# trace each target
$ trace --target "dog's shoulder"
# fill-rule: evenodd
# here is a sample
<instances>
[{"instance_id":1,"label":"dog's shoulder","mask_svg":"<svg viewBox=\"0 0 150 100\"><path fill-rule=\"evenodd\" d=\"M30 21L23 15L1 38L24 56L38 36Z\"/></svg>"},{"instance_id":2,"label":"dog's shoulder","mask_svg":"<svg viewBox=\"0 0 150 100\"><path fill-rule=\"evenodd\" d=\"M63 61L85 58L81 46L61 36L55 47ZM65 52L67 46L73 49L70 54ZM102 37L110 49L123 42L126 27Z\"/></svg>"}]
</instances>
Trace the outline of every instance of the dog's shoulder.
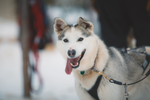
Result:
<instances>
[{"instance_id":1,"label":"dog's shoulder","mask_svg":"<svg viewBox=\"0 0 150 100\"><path fill-rule=\"evenodd\" d=\"M110 58L115 59L122 59L123 57L123 53L120 49L113 47L108 47L108 49L107 47Z\"/></svg>"}]
</instances>

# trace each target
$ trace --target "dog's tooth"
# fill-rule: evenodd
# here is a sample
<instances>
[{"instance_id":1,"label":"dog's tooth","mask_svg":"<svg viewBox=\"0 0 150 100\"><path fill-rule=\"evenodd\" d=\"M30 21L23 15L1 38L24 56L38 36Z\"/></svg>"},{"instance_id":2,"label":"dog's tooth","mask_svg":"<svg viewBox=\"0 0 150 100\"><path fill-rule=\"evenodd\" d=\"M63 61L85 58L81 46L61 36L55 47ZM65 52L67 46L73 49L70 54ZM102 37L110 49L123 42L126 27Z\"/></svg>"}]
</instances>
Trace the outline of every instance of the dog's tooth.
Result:
<instances>
[{"instance_id":1,"label":"dog's tooth","mask_svg":"<svg viewBox=\"0 0 150 100\"><path fill-rule=\"evenodd\" d=\"M77 66L78 65L78 61L76 65Z\"/></svg>"},{"instance_id":2,"label":"dog's tooth","mask_svg":"<svg viewBox=\"0 0 150 100\"><path fill-rule=\"evenodd\" d=\"M71 63L70 62L71 66L75 66Z\"/></svg>"},{"instance_id":3,"label":"dog's tooth","mask_svg":"<svg viewBox=\"0 0 150 100\"><path fill-rule=\"evenodd\" d=\"M79 64L78 63L77 61L76 65L74 65L71 63L70 62L71 66L75 67Z\"/></svg>"}]
</instances>

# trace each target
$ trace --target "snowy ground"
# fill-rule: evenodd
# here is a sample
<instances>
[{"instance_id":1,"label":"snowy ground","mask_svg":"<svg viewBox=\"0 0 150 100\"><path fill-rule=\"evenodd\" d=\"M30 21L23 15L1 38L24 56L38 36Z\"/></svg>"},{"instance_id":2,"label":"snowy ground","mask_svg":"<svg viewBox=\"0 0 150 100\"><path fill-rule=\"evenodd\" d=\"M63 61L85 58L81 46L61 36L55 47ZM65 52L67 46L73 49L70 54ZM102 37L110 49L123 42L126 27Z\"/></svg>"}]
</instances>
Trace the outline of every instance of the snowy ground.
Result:
<instances>
[{"instance_id":1,"label":"snowy ground","mask_svg":"<svg viewBox=\"0 0 150 100\"><path fill-rule=\"evenodd\" d=\"M19 30L19 26L18 28L17 22L13 22L5 19L0 16L0 100L31 100L31 99L23 98L23 75L22 56L22 52L20 44L18 41L15 41L18 36ZM50 51L40 51L39 69L43 79L44 85L43 89L40 94L32 94L32 99L33 100L79 100L75 90L75 84L73 74L69 75L66 74L65 71L66 62L65 61L57 50L55 46L54 49ZM97 16L95 12L85 10L81 9L66 10L59 7L48 7L48 12L47 12L50 17L51 21L51 26L53 26L53 21L55 17L60 17L62 18L69 24L77 23L77 18L81 17L85 18L91 21L95 26L95 33L98 34L100 30L97 19ZM35 76L33 83L36 88L38 82L36 77ZM55 38L55 35L53 35L54 37ZM55 43L55 39L54 40Z\"/></svg>"},{"instance_id":2,"label":"snowy ground","mask_svg":"<svg viewBox=\"0 0 150 100\"><path fill-rule=\"evenodd\" d=\"M18 37L18 26L16 22L13 22L0 17L0 67L0 100L31 100L31 99L24 99L23 96L23 76L22 57L22 50L19 42L14 40ZM42 92L39 94L32 94L32 99L33 100L79 100L74 87L74 78L72 74L70 75L66 75L65 70L65 61L57 50L55 46L54 49L50 51L41 51L39 52L40 54L39 69L43 78L44 85L43 88ZM35 76L33 84L37 85L37 81Z\"/></svg>"},{"instance_id":3,"label":"snowy ground","mask_svg":"<svg viewBox=\"0 0 150 100\"><path fill-rule=\"evenodd\" d=\"M39 68L43 78L44 82L44 86L42 91L41 94L37 95L32 95L33 99L40 100L79 100L76 93L74 86L74 78L72 74L70 75L66 75L65 70L65 61L55 47L55 49L51 51L40 51L40 55ZM1 43L0 44L0 100L22 100L23 90L23 83L22 64L22 55L20 45L18 42L9 43L11 42L3 42Z\"/></svg>"}]
</instances>

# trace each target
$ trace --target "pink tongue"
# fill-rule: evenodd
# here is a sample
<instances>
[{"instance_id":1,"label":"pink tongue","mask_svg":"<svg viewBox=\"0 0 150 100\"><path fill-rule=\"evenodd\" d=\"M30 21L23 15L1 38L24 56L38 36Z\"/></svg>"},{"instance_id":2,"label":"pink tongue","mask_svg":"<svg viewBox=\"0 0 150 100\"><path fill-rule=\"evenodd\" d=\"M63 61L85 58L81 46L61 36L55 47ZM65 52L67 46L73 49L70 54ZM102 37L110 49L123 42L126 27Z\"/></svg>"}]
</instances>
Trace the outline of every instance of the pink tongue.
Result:
<instances>
[{"instance_id":1,"label":"pink tongue","mask_svg":"<svg viewBox=\"0 0 150 100\"><path fill-rule=\"evenodd\" d=\"M70 59L67 58L67 62L65 70L66 74L69 74L67 75L71 74L72 70L72 67L70 63Z\"/></svg>"}]
</instances>

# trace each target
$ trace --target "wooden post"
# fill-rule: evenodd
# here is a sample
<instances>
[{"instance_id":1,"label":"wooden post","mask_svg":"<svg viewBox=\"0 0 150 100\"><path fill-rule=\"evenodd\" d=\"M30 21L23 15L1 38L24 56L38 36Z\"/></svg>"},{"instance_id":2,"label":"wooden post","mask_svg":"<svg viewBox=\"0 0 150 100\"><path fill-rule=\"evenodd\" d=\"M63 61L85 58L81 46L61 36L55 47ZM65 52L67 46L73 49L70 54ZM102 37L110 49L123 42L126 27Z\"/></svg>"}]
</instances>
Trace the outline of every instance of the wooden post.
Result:
<instances>
[{"instance_id":1,"label":"wooden post","mask_svg":"<svg viewBox=\"0 0 150 100\"><path fill-rule=\"evenodd\" d=\"M23 53L23 69L24 85L24 97L30 97L30 83L28 74L29 60L28 56L29 50L29 39L28 24L28 0L21 0L21 7L20 5L21 9L21 38L20 36L21 40L20 38L21 41Z\"/></svg>"}]
</instances>

